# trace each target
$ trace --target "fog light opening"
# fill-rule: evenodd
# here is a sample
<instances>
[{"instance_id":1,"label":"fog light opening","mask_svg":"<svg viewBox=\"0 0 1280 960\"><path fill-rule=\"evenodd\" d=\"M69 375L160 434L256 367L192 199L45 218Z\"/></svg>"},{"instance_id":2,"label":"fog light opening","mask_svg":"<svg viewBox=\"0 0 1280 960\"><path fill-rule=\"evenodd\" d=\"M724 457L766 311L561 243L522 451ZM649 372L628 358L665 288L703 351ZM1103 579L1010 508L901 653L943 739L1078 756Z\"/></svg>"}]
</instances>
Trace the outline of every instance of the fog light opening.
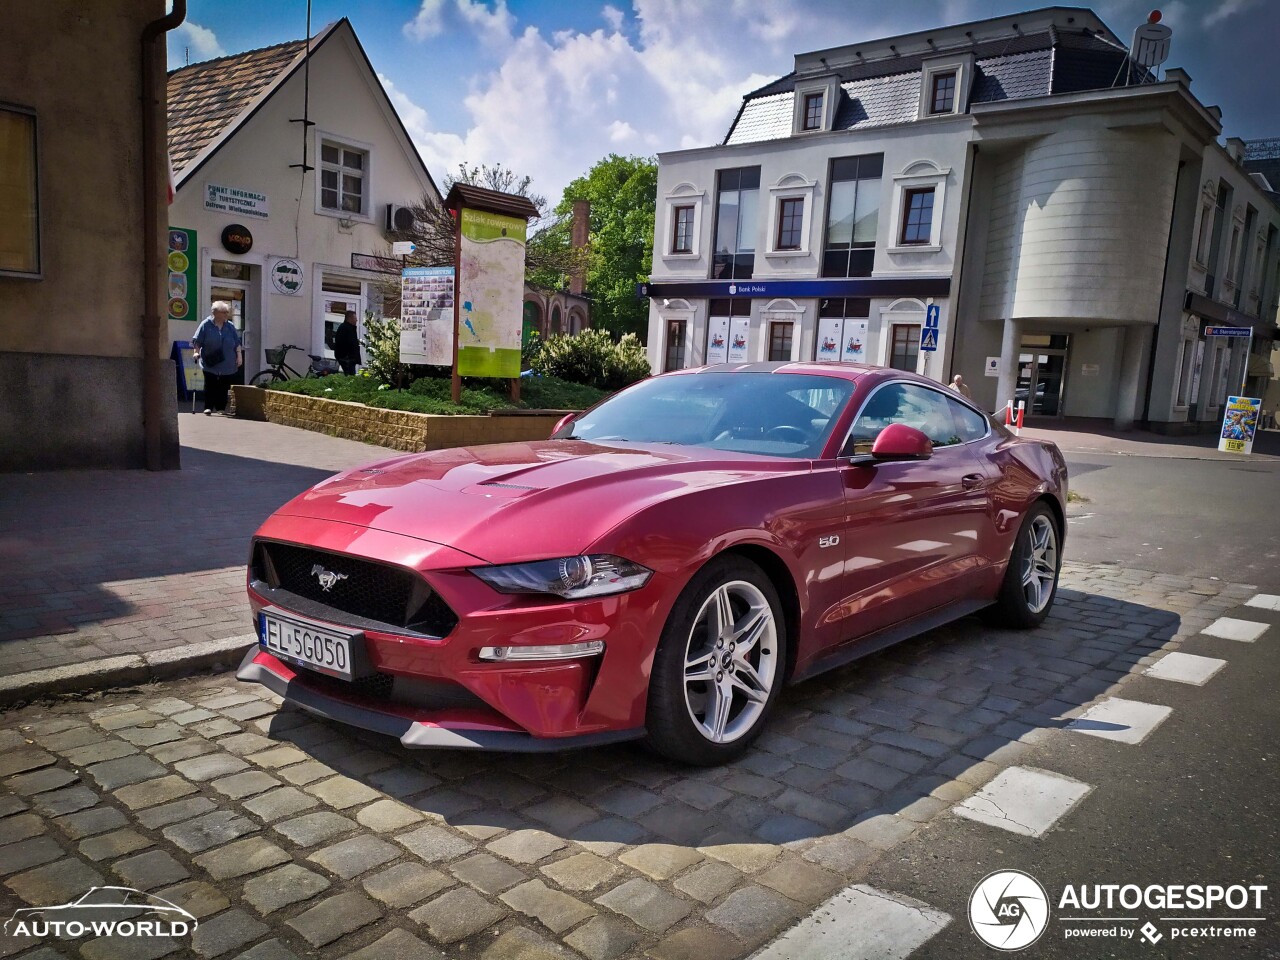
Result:
<instances>
[{"instance_id":1,"label":"fog light opening","mask_svg":"<svg viewBox=\"0 0 1280 960\"><path fill-rule=\"evenodd\" d=\"M603 641L594 640L576 643L548 645L510 646L487 646L479 649L478 658L483 661L494 661L498 662L572 659L597 655L604 651L605 645Z\"/></svg>"}]
</instances>

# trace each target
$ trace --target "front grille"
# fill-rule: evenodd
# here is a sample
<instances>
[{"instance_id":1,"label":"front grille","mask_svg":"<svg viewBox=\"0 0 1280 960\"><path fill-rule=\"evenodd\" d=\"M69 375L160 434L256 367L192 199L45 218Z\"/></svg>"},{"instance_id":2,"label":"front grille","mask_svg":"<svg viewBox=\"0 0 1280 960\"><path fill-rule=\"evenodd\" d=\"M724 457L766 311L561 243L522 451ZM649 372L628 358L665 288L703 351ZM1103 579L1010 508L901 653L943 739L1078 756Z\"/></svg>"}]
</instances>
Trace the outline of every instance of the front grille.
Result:
<instances>
[{"instance_id":1,"label":"front grille","mask_svg":"<svg viewBox=\"0 0 1280 960\"><path fill-rule=\"evenodd\" d=\"M457 625L457 617L422 577L407 569L364 559L290 544L261 540L256 542L253 557L253 576L271 587L284 590L311 602L361 618L434 636L444 637ZM321 583L322 572L335 575L327 591Z\"/></svg>"}]
</instances>

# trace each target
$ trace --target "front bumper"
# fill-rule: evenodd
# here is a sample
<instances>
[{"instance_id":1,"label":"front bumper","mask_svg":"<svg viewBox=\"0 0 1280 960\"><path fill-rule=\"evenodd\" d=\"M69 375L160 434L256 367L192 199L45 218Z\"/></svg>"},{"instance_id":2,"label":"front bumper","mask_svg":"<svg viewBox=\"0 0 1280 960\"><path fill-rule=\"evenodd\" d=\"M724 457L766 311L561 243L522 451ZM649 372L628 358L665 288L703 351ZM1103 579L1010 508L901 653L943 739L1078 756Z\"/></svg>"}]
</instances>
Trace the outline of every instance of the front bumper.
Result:
<instances>
[{"instance_id":1,"label":"front bumper","mask_svg":"<svg viewBox=\"0 0 1280 960\"><path fill-rule=\"evenodd\" d=\"M635 739L644 735L644 728L601 732L566 737L539 738L523 731L464 717L433 716L422 711L391 704L375 707L359 698L323 690L308 683L306 678L272 655L255 646L248 650L237 671L237 679L261 684L291 703L315 715L396 738L406 747L497 750L516 752L541 752L600 745Z\"/></svg>"}]
</instances>

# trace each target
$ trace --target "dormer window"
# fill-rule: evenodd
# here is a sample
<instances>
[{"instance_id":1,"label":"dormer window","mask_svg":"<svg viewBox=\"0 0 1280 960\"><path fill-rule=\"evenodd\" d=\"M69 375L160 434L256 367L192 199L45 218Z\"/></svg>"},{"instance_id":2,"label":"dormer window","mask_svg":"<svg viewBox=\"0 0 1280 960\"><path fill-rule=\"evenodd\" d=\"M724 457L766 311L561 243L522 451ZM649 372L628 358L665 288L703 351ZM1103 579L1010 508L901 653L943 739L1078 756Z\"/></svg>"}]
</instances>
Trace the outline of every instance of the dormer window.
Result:
<instances>
[{"instance_id":1,"label":"dormer window","mask_svg":"<svg viewBox=\"0 0 1280 960\"><path fill-rule=\"evenodd\" d=\"M957 75L955 71L936 72L931 75L930 106L929 113L932 115L953 113L955 103Z\"/></svg>"},{"instance_id":2,"label":"dormer window","mask_svg":"<svg viewBox=\"0 0 1280 960\"><path fill-rule=\"evenodd\" d=\"M811 93L804 96L804 112L802 130L820 130L823 126L823 115L824 93Z\"/></svg>"}]
</instances>

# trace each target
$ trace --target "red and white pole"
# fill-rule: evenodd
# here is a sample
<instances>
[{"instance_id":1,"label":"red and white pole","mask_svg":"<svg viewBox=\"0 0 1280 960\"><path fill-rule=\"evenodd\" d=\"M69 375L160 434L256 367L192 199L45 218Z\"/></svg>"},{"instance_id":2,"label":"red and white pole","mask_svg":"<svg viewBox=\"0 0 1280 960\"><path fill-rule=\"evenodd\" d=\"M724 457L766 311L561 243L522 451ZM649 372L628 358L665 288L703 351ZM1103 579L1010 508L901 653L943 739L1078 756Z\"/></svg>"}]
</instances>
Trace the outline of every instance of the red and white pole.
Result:
<instances>
[{"instance_id":1,"label":"red and white pole","mask_svg":"<svg viewBox=\"0 0 1280 960\"><path fill-rule=\"evenodd\" d=\"M1024 424L1024 417L1025 401L1020 400L1018 403L1016 423L1015 434L1020 436L1020 432Z\"/></svg>"}]
</instances>

